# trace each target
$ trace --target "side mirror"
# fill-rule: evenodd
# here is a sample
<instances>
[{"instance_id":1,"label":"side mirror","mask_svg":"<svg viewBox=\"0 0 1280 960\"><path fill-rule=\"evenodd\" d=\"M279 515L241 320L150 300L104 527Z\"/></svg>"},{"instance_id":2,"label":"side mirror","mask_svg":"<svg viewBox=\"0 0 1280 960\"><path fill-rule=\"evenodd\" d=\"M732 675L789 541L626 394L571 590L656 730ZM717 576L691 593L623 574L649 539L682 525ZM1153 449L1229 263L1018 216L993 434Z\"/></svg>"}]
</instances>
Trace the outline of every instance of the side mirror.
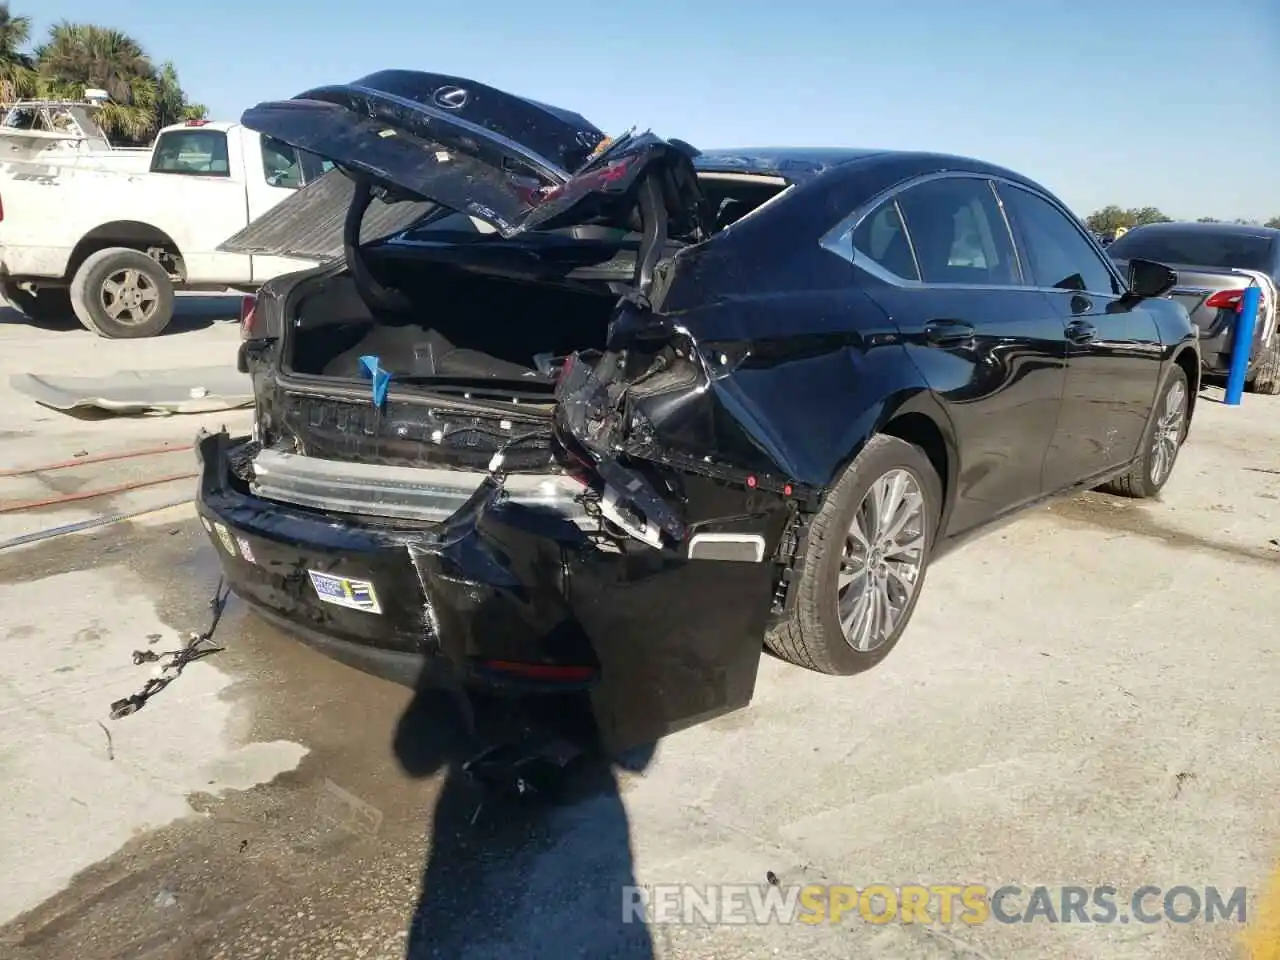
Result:
<instances>
[{"instance_id":1,"label":"side mirror","mask_svg":"<svg viewBox=\"0 0 1280 960\"><path fill-rule=\"evenodd\" d=\"M1128 284L1131 296L1142 299L1162 297L1176 286L1178 279L1177 272L1159 262L1135 258L1128 261Z\"/></svg>"}]
</instances>

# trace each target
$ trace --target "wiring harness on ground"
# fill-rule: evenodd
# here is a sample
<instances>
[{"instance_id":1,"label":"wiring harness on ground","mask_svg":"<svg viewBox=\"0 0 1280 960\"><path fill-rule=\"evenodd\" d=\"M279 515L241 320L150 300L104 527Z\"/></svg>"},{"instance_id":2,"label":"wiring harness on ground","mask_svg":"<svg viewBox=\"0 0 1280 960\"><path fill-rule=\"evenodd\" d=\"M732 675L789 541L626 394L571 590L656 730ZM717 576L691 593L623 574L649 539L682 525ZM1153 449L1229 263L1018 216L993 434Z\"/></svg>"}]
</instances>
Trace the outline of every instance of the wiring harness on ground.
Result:
<instances>
[{"instance_id":1,"label":"wiring harness on ground","mask_svg":"<svg viewBox=\"0 0 1280 960\"><path fill-rule=\"evenodd\" d=\"M131 656L135 665L151 662L160 664L153 670L152 676L138 693L115 701L111 704L110 715L112 719L118 719L136 712L145 706L147 702L179 676L188 664L211 654L222 651L224 647L214 645L212 639L226 606L230 592L225 585L225 578L220 578L214 594L210 601L211 621L209 628L201 633L192 633L187 644L182 649L158 653L150 650L135 650Z\"/></svg>"}]
</instances>

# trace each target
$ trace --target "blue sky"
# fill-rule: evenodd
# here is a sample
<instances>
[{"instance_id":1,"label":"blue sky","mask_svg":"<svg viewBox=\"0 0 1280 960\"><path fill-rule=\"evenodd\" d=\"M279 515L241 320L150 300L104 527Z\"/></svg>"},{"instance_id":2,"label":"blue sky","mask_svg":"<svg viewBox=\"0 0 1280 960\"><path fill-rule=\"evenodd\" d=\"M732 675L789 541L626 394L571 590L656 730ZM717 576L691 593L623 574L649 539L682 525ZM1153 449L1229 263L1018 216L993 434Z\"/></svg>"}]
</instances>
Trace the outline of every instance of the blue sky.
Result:
<instances>
[{"instance_id":1,"label":"blue sky","mask_svg":"<svg viewBox=\"0 0 1280 960\"><path fill-rule=\"evenodd\" d=\"M330 0L223 0L209 5L138 0L119 6L88 0L12 0L13 13L32 16L38 36L55 20L90 21L118 27L134 35L157 62L172 58L192 98L207 103L216 119L234 119L253 102L291 96L313 85L350 80L382 68L412 68L459 75L578 111L610 133L634 125L705 147L744 145L815 145L923 148L975 156L1014 168L1051 188L1082 216L1109 202L1158 206L1175 218L1280 216L1280 5L1273 0L1219 0L1211 5L1149 0L990 0L985 4L931 0L908 2L674 0L432 3L428 0L380 0L361 4Z\"/></svg>"}]
</instances>

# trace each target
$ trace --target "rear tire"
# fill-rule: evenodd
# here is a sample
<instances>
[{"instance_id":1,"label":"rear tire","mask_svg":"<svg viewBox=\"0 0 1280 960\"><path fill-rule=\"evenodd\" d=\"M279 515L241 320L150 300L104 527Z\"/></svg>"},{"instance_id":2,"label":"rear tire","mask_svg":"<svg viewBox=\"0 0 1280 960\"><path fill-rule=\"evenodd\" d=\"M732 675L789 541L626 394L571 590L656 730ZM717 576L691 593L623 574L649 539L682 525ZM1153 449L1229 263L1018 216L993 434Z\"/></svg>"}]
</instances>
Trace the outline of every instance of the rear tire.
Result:
<instances>
[{"instance_id":1,"label":"rear tire","mask_svg":"<svg viewBox=\"0 0 1280 960\"><path fill-rule=\"evenodd\" d=\"M1188 428L1189 393L1186 374L1176 363L1171 369L1158 398L1154 413L1143 439L1143 454L1128 472L1101 485L1098 489L1119 496L1142 499L1156 497L1171 476Z\"/></svg>"},{"instance_id":2,"label":"rear tire","mask_svg":"<svg viewBox=\"0 0 1280 960\"><path fill-rule=\"evenodd\" d=\"M895 437L879 434L871 439L834 485L811 522L799 572L795 609L787 620L772 628L764 640L769 651L793 664L825 674L852 676L874 667L892 650L905 630L921 593L941 512L942 484L933 466L921 449ZM888 519L880 524L871 512L873 489L903 496L897 512L891 506ZM887 601L895 614L891 624L869 620ZM916 551L895 549L910 543L919 544ZM891 533L896 522L902 528L886 539L882 534ZM844 614L850 627L848 636L841 622Z\"/></svg>"},{"instance_id":3,"label":"rear tire","mask_svg":"<svg viewBox=\"0 0 1280 960\"><path fill-rule=\"evenodd\" d=\"M0 287L0 292L9 305L31 321L37 323L52 323L74 319L75 315L72 309L69 292L66 288L56 287L44 287L33 293L21 288L14 281L5 281Z\"/></svg>"},{"instance_id":4,"label":"rear tire","mask_svg":"<svg viewBox=\"0 0 1280 960\"><path fill-rule=\"evenodd\" d=\"M166 271L156 261L139 251L127 248L108 248L90 255L76 272L70 287L71 303L80 322L88 329L104 338L117 339L150 337L160 334L172 320L175 297L174 288Z\"/></svg>"},{"instance_id":5,"label":"rear tire","mask_svg":"<svg viewBox=\"0 0 1280 960\"><path fill-rule=\"evenodd\" d=\"M1257 361L1255 373L1248 385L1249 392L1264 395L1280 395L1280 329L1273 331L1270 342L1263 348Z\"/></svg>"}]
</instances>

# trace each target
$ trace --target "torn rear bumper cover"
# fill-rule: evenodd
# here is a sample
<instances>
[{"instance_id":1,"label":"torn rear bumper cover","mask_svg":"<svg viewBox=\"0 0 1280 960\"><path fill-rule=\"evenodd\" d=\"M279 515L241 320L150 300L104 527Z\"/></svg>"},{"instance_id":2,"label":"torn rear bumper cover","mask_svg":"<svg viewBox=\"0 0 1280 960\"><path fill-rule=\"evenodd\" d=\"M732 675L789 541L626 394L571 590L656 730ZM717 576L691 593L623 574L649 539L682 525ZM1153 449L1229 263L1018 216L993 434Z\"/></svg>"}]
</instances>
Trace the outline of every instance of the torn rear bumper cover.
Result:
<instances>
[{"instance_id":1,"label":"torn rear bumper cover","mask_svg":"<svg viewBox=\"0 0 1280 960\"><path fill-rule=\"evenodd\" d=\"M197 505L233 591L261 613L336 659L401 682L412 682L425 666L435 667L464 684L555 692L587 688L600 739L607 748L621 751L750 703L773 595L775 567L769 560L787 519L782 502L706 477L689 476L679 498L691 527L681 543L652 546L632 537L593 535L579 517L505 489L501 477L487 477L440 522L379 516L372 502L365 516L263 498L231 467L257 453L252 441L219 433L196 438L201 468ZM749 563L743 561L743 543L753 544ZM730 518L728 522L699 522L699 517ZM350 495L343 509L358 510Z\"/></svg>"}]
</instances>

